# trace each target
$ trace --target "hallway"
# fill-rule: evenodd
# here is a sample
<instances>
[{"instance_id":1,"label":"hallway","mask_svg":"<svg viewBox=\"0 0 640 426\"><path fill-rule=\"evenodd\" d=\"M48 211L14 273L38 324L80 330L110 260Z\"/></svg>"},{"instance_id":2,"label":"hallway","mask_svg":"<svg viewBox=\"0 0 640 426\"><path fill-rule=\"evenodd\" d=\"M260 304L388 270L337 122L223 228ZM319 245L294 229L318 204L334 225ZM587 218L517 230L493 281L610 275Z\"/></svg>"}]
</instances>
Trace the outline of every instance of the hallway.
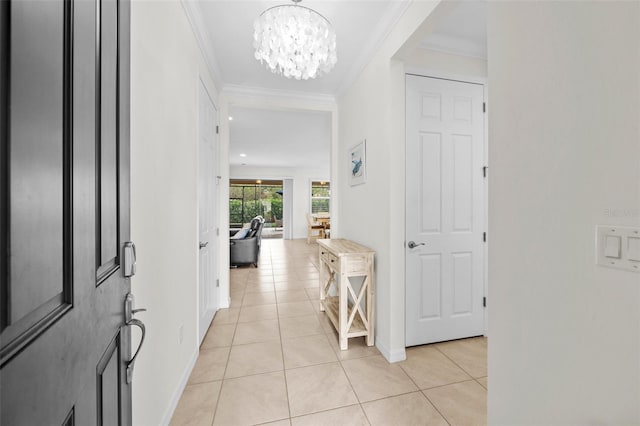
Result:
<instances>
[{"instance_id":1,"label":"hallway","mask_svg":"<svg viewBox=\"0 0 640 426\"><path fill-rule=\"evenodd\" d=\"M475 338L407 349L407 361L389 365L375 347L366 347L363 338L349 339L349 351L339 351L336 331L318 307L317 245L301 240L263 240L259 268L231 269L231 308L218 311L201 347L199 358L172 419L171 425L243 425L258 424L291 425L410 425L477 425L486 423L486 395L487 391L486 338Z\"/></svg>"}]
</instances>

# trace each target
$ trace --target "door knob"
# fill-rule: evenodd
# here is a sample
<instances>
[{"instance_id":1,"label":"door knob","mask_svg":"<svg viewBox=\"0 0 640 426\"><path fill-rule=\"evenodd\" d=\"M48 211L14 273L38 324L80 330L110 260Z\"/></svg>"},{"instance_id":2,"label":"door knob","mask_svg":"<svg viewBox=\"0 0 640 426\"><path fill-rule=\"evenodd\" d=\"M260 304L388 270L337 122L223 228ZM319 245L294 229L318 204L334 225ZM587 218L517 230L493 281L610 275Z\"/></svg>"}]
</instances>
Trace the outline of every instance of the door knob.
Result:
<instances>
[{"instance_id":1,"label":"door knob","mask_svg":"<svg viewBox=\"0 0 640 426\"><path fill-rule=\"evenodd\" d=\"M408 248L412 249L418 246L427 245L424 243L416 243L413 241L409 241L407 244Z\"/></svg>"},{"instance_id":2,"label":"door knob","mask_svg":"<svg viewBox=\"0 0 640 426\"><path fill-rule=\"evenodd\" d=\"M199 245L199 249L205 248L208 244L208 242L200 242Z\"/></svg>"}]
</instances>

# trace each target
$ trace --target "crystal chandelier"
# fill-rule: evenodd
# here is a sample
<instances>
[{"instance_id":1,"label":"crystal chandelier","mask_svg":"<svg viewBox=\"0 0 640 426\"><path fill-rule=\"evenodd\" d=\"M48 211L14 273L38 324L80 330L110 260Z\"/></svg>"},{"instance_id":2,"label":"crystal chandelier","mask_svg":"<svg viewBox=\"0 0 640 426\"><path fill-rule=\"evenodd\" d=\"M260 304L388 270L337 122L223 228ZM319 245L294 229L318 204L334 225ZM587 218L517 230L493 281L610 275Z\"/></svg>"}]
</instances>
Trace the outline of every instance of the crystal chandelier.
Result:
<instances>
[{"instance_id":1,"label":"crystal chandelier","mask_svg":"<svg viewBox=\"0 0 640 426\"><path fill-rule=\"evenodd\" d=\"M256 20L254 24L254 38L255 58L262 63L266 62L267 67L272 71L288 78L303 79L315 78L329 72L337 63L335 31L327 19L310 8L298 5L301 0L291 0L296 4L275 6L264 11Z\"/></svg>"}]
</instances>

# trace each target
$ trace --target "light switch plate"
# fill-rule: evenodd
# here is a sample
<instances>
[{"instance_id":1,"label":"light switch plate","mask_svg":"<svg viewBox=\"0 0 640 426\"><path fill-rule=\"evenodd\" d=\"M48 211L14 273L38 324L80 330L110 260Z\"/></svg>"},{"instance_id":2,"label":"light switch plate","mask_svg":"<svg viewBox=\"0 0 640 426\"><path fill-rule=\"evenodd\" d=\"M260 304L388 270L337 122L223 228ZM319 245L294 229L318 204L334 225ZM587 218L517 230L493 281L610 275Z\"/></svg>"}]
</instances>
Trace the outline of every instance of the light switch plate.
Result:
<instances>
[{"instance_id":1,"label":"light switch plate","mask_svg":"<svg viewBox=\"0 0 640 426\"><path fill-rule=\"evenodd\" d=\"M613 235L606 235L604 241L605 245L604 249L604 253L605 257L619 259L621 250L621 237Z\"/></svg>"},{"instance_id":2,"label":"light switch plate","mask_svg":"<svg viewBox=\"0 0 640 426\"><path fill-rule=\"evenodd\" d=\"M636 272L640 272L640 227L630 227L599 225L596 228L596 263L603 266Z\"/></svg>"}]
</instances>

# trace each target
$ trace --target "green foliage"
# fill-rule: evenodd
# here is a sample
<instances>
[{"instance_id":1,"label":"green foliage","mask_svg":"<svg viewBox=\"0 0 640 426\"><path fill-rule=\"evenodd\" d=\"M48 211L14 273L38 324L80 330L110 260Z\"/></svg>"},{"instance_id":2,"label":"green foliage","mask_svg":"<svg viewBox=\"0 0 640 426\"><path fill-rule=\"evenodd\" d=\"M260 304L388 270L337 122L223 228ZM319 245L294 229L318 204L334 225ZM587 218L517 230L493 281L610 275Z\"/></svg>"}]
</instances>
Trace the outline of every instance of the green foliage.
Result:
<instances>
[{"instance_id":1,"label":"green foliage","mask_svg":"<svg viewBox=\"0 0 640 426\"><path fill-rule=\"evenodd\" d=\"M330 195L330 188L327 184L323 186L312 186L312 197L329 197Z\"/></svg>"},{"instance_id":2,"label":"green foliage","mask_svg":"<svg viewBox=\"0 0 640 426\"><path fill-rule=\"evenodd\" d=\"M275 223L275 218L282 219L282 197L275 192L283 190L281 186L270 186L231 184L229 196L229 212L230 224L233 226L238 226L251 221L251 219L258 215L263 216L267 222Z\"/></svg>"},{"instance_id":3,"label":"green foliage","mask_svg":"<svg viewBox=\"0 0 640 426\"><path fill-rule=\"evenodd\" d=\"M271 211L273 215L279 219L282 219L282 206L283 202L281 197L277 197L279 198L272 198L271 201Z\"/></svg>"},{"instance_id":4,"label":"green foliage","mask_svg":"<svg viewBox=\"0 0 640 426\"><path fill-rule=\"evenodd\" d=\"M329 211L329 199L312 199L312 213L328 213Z\"/></svg>"},{"instance_id":5,"label":"green foliage","mask_svg":"<svg viewBox=\"0 0 640 426\"><path fill-rule=\"evenodd\" d=\"M243 187L241 186L231 185L230 188L229 197L233 199L242 199L243 197Z\"/></svg>"},{"instance_id":6,"label":"green foliage","mask_svg":"<svg viewBox=\"0 0 640 426\"><path fill-rule=\"evenodd\" d=\"M236 199L229 199L229 206L230 224L238 225L243 223L242 218L242 200Z\"/></svg>"},{"instance_id":7,"label":"green foliage","mask_svg":"<svg viewBox=\"0 0 640 426\"><path fill-rule=\"evenodd\" d=\"M244 209L244 218L243 222L246 223L250 222L254 217L260 215L264 216L264 208L262 202L259 200L254 200L252 201L246 201Z\"/></svg>"}]
</instances>

